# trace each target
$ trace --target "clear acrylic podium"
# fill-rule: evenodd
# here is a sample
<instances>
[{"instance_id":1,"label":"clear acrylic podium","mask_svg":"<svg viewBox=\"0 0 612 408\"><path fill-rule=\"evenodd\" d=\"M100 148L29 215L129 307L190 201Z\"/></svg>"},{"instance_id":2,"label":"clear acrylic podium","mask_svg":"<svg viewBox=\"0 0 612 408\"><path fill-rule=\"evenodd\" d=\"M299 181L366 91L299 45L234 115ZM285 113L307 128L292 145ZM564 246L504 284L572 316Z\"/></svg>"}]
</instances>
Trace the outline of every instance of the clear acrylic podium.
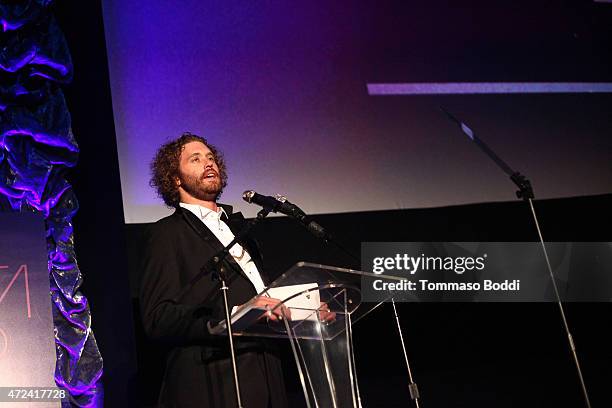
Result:
<instances>
[{"instance_id":1,"label":"clear acrylic podium","mask_svg":"<svg viewBox=\"0 0 612 408\"><path fill-rule=\"evenodd\" d=\"M231 315L234 336L245 336L286 338L290 341L305 399L307 408L340 408L361 406L353 349L352 326L384 302L391 294L381 293L380 301L373 303L362 303L361 289L363 284L371 287L374 280L398 282L406 278L375 274L330 266L300 262L292 267L276 280L261 294L280 299L291 313L291 319L269 320L265 318L266 310L251 308L253 299ZM225 320L210 330L215 334L225 334L226 325Z\"/></svg>"}]
</instances>

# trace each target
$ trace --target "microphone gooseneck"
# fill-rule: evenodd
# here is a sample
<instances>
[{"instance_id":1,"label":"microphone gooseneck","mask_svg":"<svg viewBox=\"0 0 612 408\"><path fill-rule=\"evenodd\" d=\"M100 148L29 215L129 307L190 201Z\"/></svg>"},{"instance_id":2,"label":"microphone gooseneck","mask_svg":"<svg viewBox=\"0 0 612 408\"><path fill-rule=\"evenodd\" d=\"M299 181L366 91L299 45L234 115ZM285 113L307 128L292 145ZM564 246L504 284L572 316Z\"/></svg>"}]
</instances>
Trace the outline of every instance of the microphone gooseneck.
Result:
<instances>
[{"instance_id":1,"label":"microphone gooseneck","mask_svg":"<svg viewBox=\"0 0 612 408\"><path fill-rule=\"evenodd\" d=\"M304 211L294 204L288 201L285 196L280 195L272 196L266 196L259 194L252 190L248 190L243 193L243 199L248 203L258 205L272 212L276 212L284 214L295 219L303 225L315 236L328 242L331 238L322 226L309 218Z\"/></svg>"}]
</instances>

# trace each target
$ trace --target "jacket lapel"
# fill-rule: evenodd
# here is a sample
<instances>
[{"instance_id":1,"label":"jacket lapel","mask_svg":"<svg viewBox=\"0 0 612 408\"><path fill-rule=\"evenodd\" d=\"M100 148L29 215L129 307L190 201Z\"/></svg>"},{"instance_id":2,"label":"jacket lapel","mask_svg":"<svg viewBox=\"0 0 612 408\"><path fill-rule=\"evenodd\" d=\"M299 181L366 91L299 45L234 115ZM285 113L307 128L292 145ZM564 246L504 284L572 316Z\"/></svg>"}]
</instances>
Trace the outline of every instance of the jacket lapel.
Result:
<instances>
[{"instance_id":1,"label":"jacket lapel","mask_svg":"<svg viewBox=\"0 0 612 408\"><path fill-rule=\"evenodd\" d=\"M263 281L264 285L268 286L269 282L263 268L263 260L257 241L256 241L249 236L239 242L246 250L255 264ZM241 232L243 228L247 225L247 221L241 212L232 213L232 207L222 205L229 216L226 222L229 227L235 236Z\"/></svg>"},{"instance_id":2,"label":"jacket lapel","mask_svg":"<svg viewBox=\"0 0 612 408\"><path fill-rule=\"evenodd\" d=\"M212 247L215 253L221 252L224 248L224 246L206 225L194 214L190 211L181 207L180 206L177 210L188 225L195 231L206 244ZM231 266L231 270L241 275L245 278L248 279L247 275L237 263L232 256L228 254L225 259L226 263ZM231 207L228 206L224 206L224 210L229 207L231 212Z\"/></svg>"}]
</instances>

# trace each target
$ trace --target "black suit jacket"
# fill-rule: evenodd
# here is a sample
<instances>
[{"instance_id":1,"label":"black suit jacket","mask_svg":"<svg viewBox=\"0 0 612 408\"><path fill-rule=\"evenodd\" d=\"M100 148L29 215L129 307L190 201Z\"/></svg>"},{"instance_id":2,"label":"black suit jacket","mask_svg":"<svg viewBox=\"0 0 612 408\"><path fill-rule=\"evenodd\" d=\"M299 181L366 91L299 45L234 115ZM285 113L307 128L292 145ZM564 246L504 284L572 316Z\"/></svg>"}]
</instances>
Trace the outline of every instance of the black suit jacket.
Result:
<instances>
[{"instance_id":1,"label":"black suit jacket","mask_svg":"<svg viewBox=\"0 0 612 408\"><path fill-rule=\"evenodd\" d=\"M224 319L223 299L218 282L209 275L205 276L180 299L176 299L177 293L197 275L210 258L223 248L222 244L200 219L188 210L178 207L174 214L160 220L151 226L146 236L147 241L142 261L143 272L140 293L141 312L145 331L150 338L169 344L171 349L166 362L166 369L160 395L160 407L231 407L235 405L228 343L225 336L210 336L207 325L209 321L215 322ZM258 407L282 407L286 405L280 362L273 348L267 342L251 338L237 339L238 367L245 408ZM223 265L227 272L228 295L230 307L244 303L257 294L253 285L232 257L228 256ZM250 254L267 285L260 253L254 241L248 240L240 243ZM233 214L230 206L223 206L230 219L226 222L236 235L246 222L240 213Z\"/></svg>"}]
</instances>

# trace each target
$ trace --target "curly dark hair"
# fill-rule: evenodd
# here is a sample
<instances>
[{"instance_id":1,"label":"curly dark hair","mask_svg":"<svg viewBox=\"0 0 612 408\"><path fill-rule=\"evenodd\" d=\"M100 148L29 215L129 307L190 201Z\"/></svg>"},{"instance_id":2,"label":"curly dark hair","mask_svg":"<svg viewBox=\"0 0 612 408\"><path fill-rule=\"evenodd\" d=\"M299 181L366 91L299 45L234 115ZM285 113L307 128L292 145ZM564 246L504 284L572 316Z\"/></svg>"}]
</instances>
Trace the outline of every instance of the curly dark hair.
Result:
<instances>
[{"instance_id":1,"label":"curly dark hair","mask_svg":"<svg viewBox=\"0 0 612 408\"><path fill-rule=\"evenodd\" d=\"M179 176L180 155L187 143L197 141L201 142L210 149L219 168L219 173L221 180L221 187L220 196L227 183L227 168L222 154L215 146L211 144L204 138L188 132L184 132L178 139L168 142L160 147L150 165L151 173L150 186L156 189L159 197L162 198L165 204L170 207L177 207L179 204L179 191L176 180Z\"/></svg>"}]
</instances>

